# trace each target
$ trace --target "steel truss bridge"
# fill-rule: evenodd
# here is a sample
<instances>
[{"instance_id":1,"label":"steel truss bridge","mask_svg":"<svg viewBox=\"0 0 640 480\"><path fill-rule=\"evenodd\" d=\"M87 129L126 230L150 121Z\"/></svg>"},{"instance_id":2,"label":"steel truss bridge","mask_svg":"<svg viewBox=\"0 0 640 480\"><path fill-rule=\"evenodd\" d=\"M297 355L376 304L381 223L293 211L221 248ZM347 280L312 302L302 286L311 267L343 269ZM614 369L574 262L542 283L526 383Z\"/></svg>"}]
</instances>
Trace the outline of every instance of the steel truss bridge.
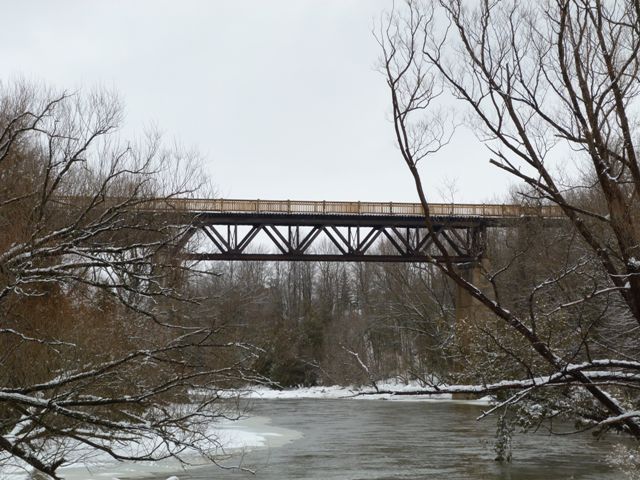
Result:
<instances>
[{"instance_id":1,"label":"steel truss bridge","mask_svg":"<svg viewBox=\"0 0 640 480\"><path fill-rule=\"evenodd\" d=\"M426 230L424 210L420 204L387 202L282 201L264 200L192 199L175 199L154 202L152 209L157 212L163 210L184 212L191 220L187 232L176 247L183 258L191 260L258 260L376 262L423 262L429 259L442 259L436 255L431 255L435 235L445 245L453 262L461 264L477 261L484 253L487 228L513 226L524 219L541 218L545 221L554 221L563 217L560 208L553 206L536 206L481 204L429 204L434 236ZM189 250L189 245L198 245L198 251ZM264 252L265 242L272 248ZM384 240L379 247L373 248L380 240Z\"/></svg>"}]
</instances>

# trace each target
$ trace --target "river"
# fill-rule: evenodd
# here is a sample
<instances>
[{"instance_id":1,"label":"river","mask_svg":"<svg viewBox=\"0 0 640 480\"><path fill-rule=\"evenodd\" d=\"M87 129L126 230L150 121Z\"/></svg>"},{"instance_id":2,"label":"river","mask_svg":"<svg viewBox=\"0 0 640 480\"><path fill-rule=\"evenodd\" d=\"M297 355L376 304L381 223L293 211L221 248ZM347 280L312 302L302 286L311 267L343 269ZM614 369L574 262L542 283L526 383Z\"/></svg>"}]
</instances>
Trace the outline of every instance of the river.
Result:
<instances>
[{"instance_id":1,"label":"river","mask_svg":"<svg viewBox=\"0 0 640 480\"><path fill-rule=\"evenodd\" d=\"M146 478L162 480L173 474L181 480L240 479L271 480L297 479L322 480L424 479L467 480L551 480L555 479L598 480L620 479L620 473L612 470L604 461L605 454L612 448L613 440L599 440L588 434L561 436L540 432L533 434L516 433L514 437L513 461L505 466L494 461L493 441L495 430L495 419L475 421L481 410L477 405L452 402L404 402L372 400L337 400L299 399L295 400L259 400L253 402L252 416L233 428L253 429L269 441L267 446L249 450L226 461L228 465L238 464L255 471L255 474L210 466L172 472L165 471Z\"/></svg>"}]
</instances>

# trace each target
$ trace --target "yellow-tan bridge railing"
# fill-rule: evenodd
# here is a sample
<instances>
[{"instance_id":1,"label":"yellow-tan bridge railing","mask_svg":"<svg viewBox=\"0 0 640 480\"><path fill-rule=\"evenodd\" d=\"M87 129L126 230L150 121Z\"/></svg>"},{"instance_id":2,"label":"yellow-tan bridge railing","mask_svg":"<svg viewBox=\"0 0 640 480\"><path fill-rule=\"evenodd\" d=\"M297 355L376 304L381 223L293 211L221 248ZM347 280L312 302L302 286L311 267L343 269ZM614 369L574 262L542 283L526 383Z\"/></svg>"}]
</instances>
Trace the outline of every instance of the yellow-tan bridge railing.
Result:
<instances>
[{"instance_id":1,"label":"yellow-tan bridge railing","mask_svg":"<svg viewBox=\"0 0 640 480\"><path fill-rule=\"evenodd\" d=\"M145 204L150 205L153 210L179 210L195 212L286 214L384 215L411 216L424 216L422 205L418 203L319 201L268 200L212 199L191 199L173 198L165 200L153 200ZM435 216L502 218L512 218L538 216L546 218L559 218L563 216L561 209L556 205L528 206L508 204L455 204L429 203L430 215Z\"/></svg>"}]
</instances>

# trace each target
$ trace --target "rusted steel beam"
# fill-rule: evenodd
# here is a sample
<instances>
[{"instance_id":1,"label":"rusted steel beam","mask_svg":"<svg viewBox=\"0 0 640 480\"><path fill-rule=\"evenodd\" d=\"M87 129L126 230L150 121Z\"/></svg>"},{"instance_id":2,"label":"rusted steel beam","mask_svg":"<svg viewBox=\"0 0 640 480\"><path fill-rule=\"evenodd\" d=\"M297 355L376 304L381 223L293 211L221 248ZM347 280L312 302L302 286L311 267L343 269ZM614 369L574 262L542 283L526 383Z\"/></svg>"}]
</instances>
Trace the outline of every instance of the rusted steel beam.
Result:
<instances>
[{"instance_id":1,"label":"rusted steel beam","mask_svg":"<svg viewBox=\"0 0 640 480\"><path fill-rule=\"evenodd\" d=\"M381 227L394 226L402 228L409 227L421 228L425 226L425 216L394 216L307 214L299 214L233 213L217 213L213 212L195 213L188 213L184 212L182 221L186 223L196 222L201 224L234 225L268 224L276 226L345 226L358 226ZM458 228L487 227L513 227L524 221L534 220L534 217L506 217L502 218L476 217L450 217L432 216L431 221L434 227ZM555 218L536 218L535 221L541 221L545 225L552 226L562 224L565 219Z\"/></svg>"},{"instance_id":2,"label":"rusted steel beam","mask_svg":"<svg viewBox=\"0 0 640 480\"><path fill-rule=\"evenodd\" d=\"M390 263L394 262L407 263L420 263L430 261L443 262L443 256L427 257L423 255L382 255L349 253L345 254L283 253L245 253L225 252L223 253L185 253L181 255L181 259L195 261L292 261L315 262L325 261L332 262L373 262ZM471 264L477 262L476 258L454 256L450 258L453 263L458 264Z\"/></svg>"}]
</instances>

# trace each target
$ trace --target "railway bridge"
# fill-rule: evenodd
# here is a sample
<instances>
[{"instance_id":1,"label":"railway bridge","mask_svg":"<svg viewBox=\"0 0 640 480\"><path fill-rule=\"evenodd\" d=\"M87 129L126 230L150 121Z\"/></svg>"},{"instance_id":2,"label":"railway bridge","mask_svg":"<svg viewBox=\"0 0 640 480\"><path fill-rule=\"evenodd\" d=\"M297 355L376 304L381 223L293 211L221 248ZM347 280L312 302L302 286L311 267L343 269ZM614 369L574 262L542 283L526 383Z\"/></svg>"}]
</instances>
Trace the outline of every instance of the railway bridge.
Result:
<instances>
[{"instance_id":1,"label":"railway bridge","mask_svg":"<svg viewBox=\"0 0 640 480\"><path fill-rule=\"evenodd\" d=\"M562 211L556 206L531 206L496 204L430 204L430 217L433 228L432 234L426 229L424 212L421 203L264 200L191 199L175 198L156 202L152 208L156 211L164 209L186 213L190 221L190 226L178 246L182 258L193 260L231 260L240 261L263 260L299 261L376 262L422 262L441 259L440 253L432 250L435 235L446 246L451 262L458 264L476 263L484 254L487 228L510 227L527 218L541 218L546 222L555 222L562 218ZM373 248L379 240L385 240L384 248ZM184 249L188 245L198 245L198 251Z\"/></svg>"},{"instance_id":2,"label":"railway bridge","mask_svg":"<svg viewBox=\"0 0 640 480\"><path fill-rule=\"evenodd\" d=\"M164 210L185 213L190 226L176 247L178 258L206 261L224 260L253 261L413 262L441 261L440 253L433 245L436 235L447 250L447 255L467 280L484 291L490 291L483 271L488 262L485 253L487 229L513 227L528 219L538 219L550 225L559 224L564 216L558 206L532 206L497 204L447 204L431 203L429 207L432 232L427 231L423 206L417 203L262 200L197 199L171 199L153 202L152 210L156 212ZM486 325L495 319L465 290L458 286L455 299L456 327L464 349L469 343L468 323ZM373 246L380 240L386 240L379 249ZM189 245L196 245L200 251L189 250ZM264 252L264 242L272 245Z\"/></svg>"}]
</instances>

